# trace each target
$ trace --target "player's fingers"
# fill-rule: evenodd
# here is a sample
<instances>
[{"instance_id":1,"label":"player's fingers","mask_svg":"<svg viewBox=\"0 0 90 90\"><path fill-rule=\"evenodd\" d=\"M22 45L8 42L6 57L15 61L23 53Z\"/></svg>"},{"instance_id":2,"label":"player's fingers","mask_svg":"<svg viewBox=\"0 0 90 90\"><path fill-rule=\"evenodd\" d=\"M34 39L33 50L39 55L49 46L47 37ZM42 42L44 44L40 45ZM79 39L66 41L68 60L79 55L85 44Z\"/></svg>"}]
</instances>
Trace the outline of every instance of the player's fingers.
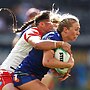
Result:
<instances>
[{"instance_id":1,"label":"player's fingers","mask_svg":"<svg viewBox=\"0 0 90 90\"><path fill-rule=\"evenodd\" d=\"M67 76L71 76L68 72L67 75Z\"/></svg>"},{"instance_id":2,"label":"player's fingers","mask_svg":"<svg viewBox=\"0 0 90 90\"><path fill-rule=\"evenodd\" d=\"M60 81L64 81L65 80L70 76L71 76L68 72L63 78L59 78Z\"/></svg>"},{"instance_id":3,"label":"player's fingers","mask_svg":"<svg viewBox=\"0 0 90 90\"><path fill-rule=\"evenodd\" d=\"M59 78L60 81L62 81L66 80L69 76L67 76L63 78Z\"/></svg>"}]
</instances>

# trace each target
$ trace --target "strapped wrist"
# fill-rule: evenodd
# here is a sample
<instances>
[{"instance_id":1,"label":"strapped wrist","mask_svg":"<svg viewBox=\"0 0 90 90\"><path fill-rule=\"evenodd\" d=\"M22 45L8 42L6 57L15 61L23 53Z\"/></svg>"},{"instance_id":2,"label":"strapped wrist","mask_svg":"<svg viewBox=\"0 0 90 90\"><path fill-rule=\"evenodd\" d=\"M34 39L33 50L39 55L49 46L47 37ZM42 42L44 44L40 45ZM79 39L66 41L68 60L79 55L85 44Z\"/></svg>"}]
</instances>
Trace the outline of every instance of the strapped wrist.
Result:
<instances>
[{"instance_id":1,"label":"strapped wrist","mask_svg":"<svg viewBox=\"0 0 90 90\"><path fill-rule=\"evenodd\" d=\"M57 48L56 42L54 42L54 48Z\"/></svg>"},{"instance_id":2,"label":"strapped wrist","mask_svg":"<svg viewBox=\"0 0 90 90\"><path fill-rule=\"evenodd\" d=\"M61 48L63 46L64 42L65 41L61 41Z\"/></svg>"}]
</instances>

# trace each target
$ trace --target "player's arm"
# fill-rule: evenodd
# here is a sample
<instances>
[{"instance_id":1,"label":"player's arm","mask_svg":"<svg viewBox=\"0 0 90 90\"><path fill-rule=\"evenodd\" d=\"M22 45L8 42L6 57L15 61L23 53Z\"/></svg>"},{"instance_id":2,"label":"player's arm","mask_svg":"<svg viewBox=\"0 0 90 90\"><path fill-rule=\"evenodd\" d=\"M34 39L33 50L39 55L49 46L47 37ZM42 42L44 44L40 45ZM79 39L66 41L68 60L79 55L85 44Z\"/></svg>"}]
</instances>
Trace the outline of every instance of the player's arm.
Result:
<instances>
[{"instance_id":1,"label":"player's arm","mask_svg":"<svg viewBox=\"0 0 90 90\"><path fill-rule=\"evenodd\" d=\"M72 61L72 56L70 56L69 62L64 62L60 61L55 58L54 57L54 51L52 50L48 50L50 51L44 51L43 55L43 59L42 63L45 67L54 68L72 68L74 64L73 59Z\"/></svg>"},{"instance_id":2,"label":"player's arm","mask_svg":"<svg viewBox=\"0 0 90 90\"><path fill-rule=\"evenodd\" d=\"M42 50L48 50L61 47L62 48L66 51L70 53L71 53L71 45L69 43L61 41L47 40L41 40L41 38L38 34L38 32L33 32L35 33L31 32L28 32L29 30L24 34L24 39L34 47L34 48Z\"/></svg>"},{"instance_id":3,"label":"player's arm","mask_svg":"<svg viewBox=\"0 0 90 90\"><path fill-rule=\"evenodd\" d=\"M32 36L28 39L28 43L30 43L34 48L42 50L48 50L58 48L62 48L66 51L70 53L71 53L71 45L69 43L61 41L47 40L40 40L42 39L38 36Z\"/></svg>"},{"instance_id":4,"label":"player's arm","mask_svg":"<svg viewBox=\"0 0 90 90\"><path fill-rule=\"evenodd\" d=\"M31 36L28 41L34 48L42 50L48 50L61 47L65 44L64 43L63 41L59 41L49 40L40 40L42 39L38 36ZM67 46L70 47L70 45Z\"/></svg>"}]
</instances>

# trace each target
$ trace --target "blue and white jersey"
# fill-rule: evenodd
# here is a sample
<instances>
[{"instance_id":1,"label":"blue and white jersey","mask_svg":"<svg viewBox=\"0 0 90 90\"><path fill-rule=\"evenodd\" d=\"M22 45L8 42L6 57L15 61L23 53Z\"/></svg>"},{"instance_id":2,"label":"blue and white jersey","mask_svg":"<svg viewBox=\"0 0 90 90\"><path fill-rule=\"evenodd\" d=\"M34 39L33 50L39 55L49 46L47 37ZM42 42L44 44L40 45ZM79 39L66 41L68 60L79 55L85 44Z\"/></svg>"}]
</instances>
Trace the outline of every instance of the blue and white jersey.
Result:
<instances>
[{"instance_id":1,"label":"blue and white jersey","mask_svg":"<svg viewBox=\"0 0 90 90\"><path fill-rule=\"evenodd\" d=\"M44 40L48 40L46 39L50 40L63 41L62 38L62 37L57 31L53 31L48 33L41 38Z\"/></svg>"},{"instance_id":2,"label":"blue and white jersey","mask_svg":"<svg viewBox=\"0 0 90 90\"><path fill-rule=\"evenodd\" d=\"M43 56L43 51L42 50L38 50L33 48L29 53L28 55L22 62L16 70L16 71L20 71L24 73L33 74L39 79L42 79L47 72L48 72L49 68L43 66L42 62ZM63 40L62 39L62 38L58 32L54 31L52 32L50 32L45 35L44 35L42 39L44 40L49 39L59 41Z\"/></svg>"}]
</instances>

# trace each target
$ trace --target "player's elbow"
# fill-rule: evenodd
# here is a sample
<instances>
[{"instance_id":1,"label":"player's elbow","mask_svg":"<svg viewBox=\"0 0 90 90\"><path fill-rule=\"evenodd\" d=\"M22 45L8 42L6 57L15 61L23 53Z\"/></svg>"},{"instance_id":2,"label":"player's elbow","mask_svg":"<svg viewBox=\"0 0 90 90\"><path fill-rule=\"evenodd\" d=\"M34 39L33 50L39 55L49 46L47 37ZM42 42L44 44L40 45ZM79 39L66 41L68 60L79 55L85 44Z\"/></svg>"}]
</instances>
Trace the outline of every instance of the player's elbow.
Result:
<instances>
[{"instance_id":1,"label":"player's elbow","mask_svg":"<svg viewBox=\"0 0 90 90\"><path fill-rule=\"evenodd\" d=\"M37 48L37 43L35 43L33 44L32 45L36 50Z\"/></svg>"},{"instance_id":2,"label":"player's elbow","mask_svg":"<svg viewBox=\"0 0 90 90\"><path fill-rule=\"evenodd\" d=\"M35 43L33 47L36 49L41 49L39 43Z\"/></svg>"},{"instance_id":3,"label":"player's elbow","mask_svg":"<svg viewBox=\"0 0 90 90\"><path fill-rule=\"evenodd\" d=\"M49 67L49 63L47 61L43 61L42 63L44 67Z\"/></svg>"},{"instance_id":4,"label":"player's elbow","mask_svg":"<svg viewBox=\"0 0 90 90\"><path fill-rule=\"evenodd\" d=\"M28 42L36 49L40 49L39 43L32 42Z\"/></svg>"},{"instance_id":5,"label":"player's elbow","mask_svg":"<svg viewBox=\"0 0 90 90\"><path fill-rule=\"evenodd\" d=\"M40 49L40 42L39 41L37 42L31 41L33 40L28 40L28 43L34 47L36 49Z\"/></svg>"}]
</instances>

